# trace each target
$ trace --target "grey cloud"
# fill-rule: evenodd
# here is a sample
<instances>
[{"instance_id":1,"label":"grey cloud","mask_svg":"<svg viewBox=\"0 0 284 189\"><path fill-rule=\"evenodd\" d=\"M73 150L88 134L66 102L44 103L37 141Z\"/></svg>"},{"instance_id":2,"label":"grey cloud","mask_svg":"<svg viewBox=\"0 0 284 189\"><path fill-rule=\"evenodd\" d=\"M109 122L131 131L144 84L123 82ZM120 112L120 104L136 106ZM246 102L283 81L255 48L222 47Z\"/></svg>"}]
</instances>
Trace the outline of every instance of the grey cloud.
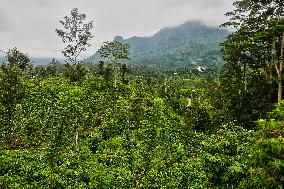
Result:
<instances>
[{"instance_id":1,"label":"grey cloud","mask_svg":"<svg viewBox=\"0 0 284 189\"><path fill-rule=\"evenodd\" d=\"M165 5L167 8L172 7L190 6L192 7L204 9L213 8L217 8L223 5L221 4L229 0L165 0Z\"/></svg>"},{"instance_id":2,"label":"grey cloud","mask_svg":"<svg viewBox=\"0 0 284 189\"><path fill-rule=\"evenodd\" d=\"M37 0L37 3L42 6L43 6L47 5L48 1L46 0Z\"/></svg>"},{"instance_id":3,"label":"grey cloud","mask_svg":"<svg viewBox=\"0 0 284 189\"><path fill-rule=\"evenodd\" d=\"M8 30L9 29L9 25L8 25L7 21L4 16L0 13L0 32L4 32Z\"/></svg>"},{"instance_id":4,"label":"grey cloud","mask_svg":"<svg viewBox=\"0 0 284 189\"><path fill-rule=\"evenodd\" d=\"M0 48L8 48L16 46L24 50L31 55L40 57L51 56L60 57L60 51L64 46L61 41L54 32L56 28L60 26L59 22L65 15L69 15L71 10L76 7L82 12L86 14L89 20L94 20L94 37L92 43L92 47L83 55L86 56L93 54L103 41L112 40L115 35L121 35L126 38L136 35L141 36L148 36L153 34L162 28L177 25L190 20L199 20L207 24L214 25L219 25L225 21L224 13L232 9L233 0L138 0L12 0L0 0L1 7L0 8Z\"/></svg>"}]
</instances>

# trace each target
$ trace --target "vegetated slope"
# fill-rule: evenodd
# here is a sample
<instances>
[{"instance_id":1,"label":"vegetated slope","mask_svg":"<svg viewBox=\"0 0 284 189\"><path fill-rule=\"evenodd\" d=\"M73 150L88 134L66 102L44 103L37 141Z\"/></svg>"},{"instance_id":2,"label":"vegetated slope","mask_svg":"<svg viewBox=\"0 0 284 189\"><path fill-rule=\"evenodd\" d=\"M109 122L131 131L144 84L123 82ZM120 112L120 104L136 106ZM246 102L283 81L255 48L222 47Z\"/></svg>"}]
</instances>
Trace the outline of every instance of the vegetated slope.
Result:
<instances>
[{"instance_id":1,"label":"vegetated slope","mask_svg":"<svg viewBox=\"0 0 284 189\"><path fill-rule=\"evenodd\" d=\"M152 36L150 37L133 37L128 39L124 39L120 36L116 36L114 40L122 42L130 45L131 62L136 64L151 65L167 67L194 67L201 66L206 67L219 66L222 62L219 44L223 41L229 33L227 30L216 27L209 27L197 21L192 22L192 21L176 27L166 28L161 30ZM97 52L96 54L86 60L95 63L102 59Z\"/></svg>"}]
</instances>

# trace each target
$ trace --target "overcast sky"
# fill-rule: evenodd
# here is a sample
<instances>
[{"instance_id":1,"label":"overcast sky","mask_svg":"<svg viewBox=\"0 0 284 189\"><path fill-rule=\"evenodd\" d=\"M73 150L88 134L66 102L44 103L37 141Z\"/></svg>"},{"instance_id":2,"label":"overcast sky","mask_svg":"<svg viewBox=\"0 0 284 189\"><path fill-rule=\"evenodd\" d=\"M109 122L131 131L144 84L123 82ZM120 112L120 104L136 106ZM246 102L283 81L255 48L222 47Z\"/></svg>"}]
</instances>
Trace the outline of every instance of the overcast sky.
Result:
<instances>
[{"instance_id":1,"label":"overcast sky","mask_svg":"<svg viewBox=\"0 0 284 189\"><path fill-rule=\"evenodd\" d=\"M134 36L149 36L165 27L175 26L191 20L199 20L208 25L214 25L218 26L226 20L224 14L232 9L233 0L0 0L0 49L5 50L16 47L27 54L32 57L54 57L58 58L62 57L61 52L64 46L61 40L55 33L55 29L60 27L59 21L66 15L69 15L72 8L78 8L80 13L85 13L87 16L87 20L94 20L94 25L92 45L82 56L82 58L93 54L102 43L103 41L112 40L115 35L120 35L126 38Z\"/></svg>"}]
</instances>

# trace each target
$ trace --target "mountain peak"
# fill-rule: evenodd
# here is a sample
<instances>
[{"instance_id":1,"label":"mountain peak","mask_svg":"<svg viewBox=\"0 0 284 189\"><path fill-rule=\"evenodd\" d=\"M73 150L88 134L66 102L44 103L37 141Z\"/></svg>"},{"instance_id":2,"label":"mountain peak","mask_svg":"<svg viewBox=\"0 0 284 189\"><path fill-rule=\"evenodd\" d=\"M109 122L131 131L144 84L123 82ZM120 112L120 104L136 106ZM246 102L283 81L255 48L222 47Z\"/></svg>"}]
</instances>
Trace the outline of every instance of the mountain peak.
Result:
<instances>
[{"instance_id":1,"label":"mountain peak","mask_svg":"<svg viewBox=\"0 0 284 189\"><path fill-rule=\"evenodd\" d=\"M229 32L227 30L217 27L208 26L198 21L188 21L181 25L162 29L151 37L133 37L126 39L120 36L116 36L114 40L130 45L130 54L132 62L136 64L141 64L163 66L188 66L192 67L216 64L222 64L219 44L224 41ZM97 61L96 55L89 59L94 60L91 62Z\"/></svg>"},{"instance_id":2,"label":"mountain peak","mask_svg":"<svg viewBox=\"0 0 284 189\"><path fill-rule=\"evenodd\" d=\"M121 36L115 36L114 40L112 41L123 42L124 40L125 39Z\"/></svg>"}]
</instances>

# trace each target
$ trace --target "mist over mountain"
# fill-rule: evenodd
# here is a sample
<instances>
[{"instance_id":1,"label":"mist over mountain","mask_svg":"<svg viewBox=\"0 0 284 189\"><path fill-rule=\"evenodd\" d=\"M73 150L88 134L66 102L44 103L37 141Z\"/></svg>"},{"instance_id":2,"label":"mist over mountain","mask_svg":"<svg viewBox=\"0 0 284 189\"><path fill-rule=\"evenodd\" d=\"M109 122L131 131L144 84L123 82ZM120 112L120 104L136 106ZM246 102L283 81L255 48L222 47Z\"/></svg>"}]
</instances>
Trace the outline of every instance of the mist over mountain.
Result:
<instances>
[{"instance_id":1,"label":"mist over mountain","mask_svg":"<svg viewBox=\"0 0 284 189\"><path fill-rule=\"evenodd\" d=\"M198 66L209 67L222 65L222 61L221 57L219 44L224 41L229 32L227 30L217 27L213 27L207 26L197 21L191 21L179 26L162 29L151 37L137 37L137 36L125 39L121 36L116 36L114 40L130 45L130 51L131 63L138 64L166 67L194 67ZM100 60L104 60L98 52L86 60L87 62L96 63Z\"/></svg>"},{"instance_id":2,"label":"mist over mountain","mask_svg":"<svg viewBox=\"0 0 284 189\"><path fill-rule=\"evenodd\" d=\"M53 59L54 58L39 58L33 57L31 58L30 59L32 64L35 65L46 65L51 63ZM64 59L56 59L56 61L61 62L59 63L64 63Z\"/></svg>"},{"instance_id":3,"label":"mist over mountain","mask_svg":"<svg viewBox=\"0 0 284 189\"><path fill-rule=\"evenodd\" d=\"M38 65L47 65L52 62L52 59L54 58L42 58L34 57L30 57L29 56L31 63L32 64L37 66ZM4 62L5 61L5 57L3 56L1 56L0 59L0 64ZM61 63L64 63L64 60L62 59L55 59Z\"/></svg>"}]
</instances>

